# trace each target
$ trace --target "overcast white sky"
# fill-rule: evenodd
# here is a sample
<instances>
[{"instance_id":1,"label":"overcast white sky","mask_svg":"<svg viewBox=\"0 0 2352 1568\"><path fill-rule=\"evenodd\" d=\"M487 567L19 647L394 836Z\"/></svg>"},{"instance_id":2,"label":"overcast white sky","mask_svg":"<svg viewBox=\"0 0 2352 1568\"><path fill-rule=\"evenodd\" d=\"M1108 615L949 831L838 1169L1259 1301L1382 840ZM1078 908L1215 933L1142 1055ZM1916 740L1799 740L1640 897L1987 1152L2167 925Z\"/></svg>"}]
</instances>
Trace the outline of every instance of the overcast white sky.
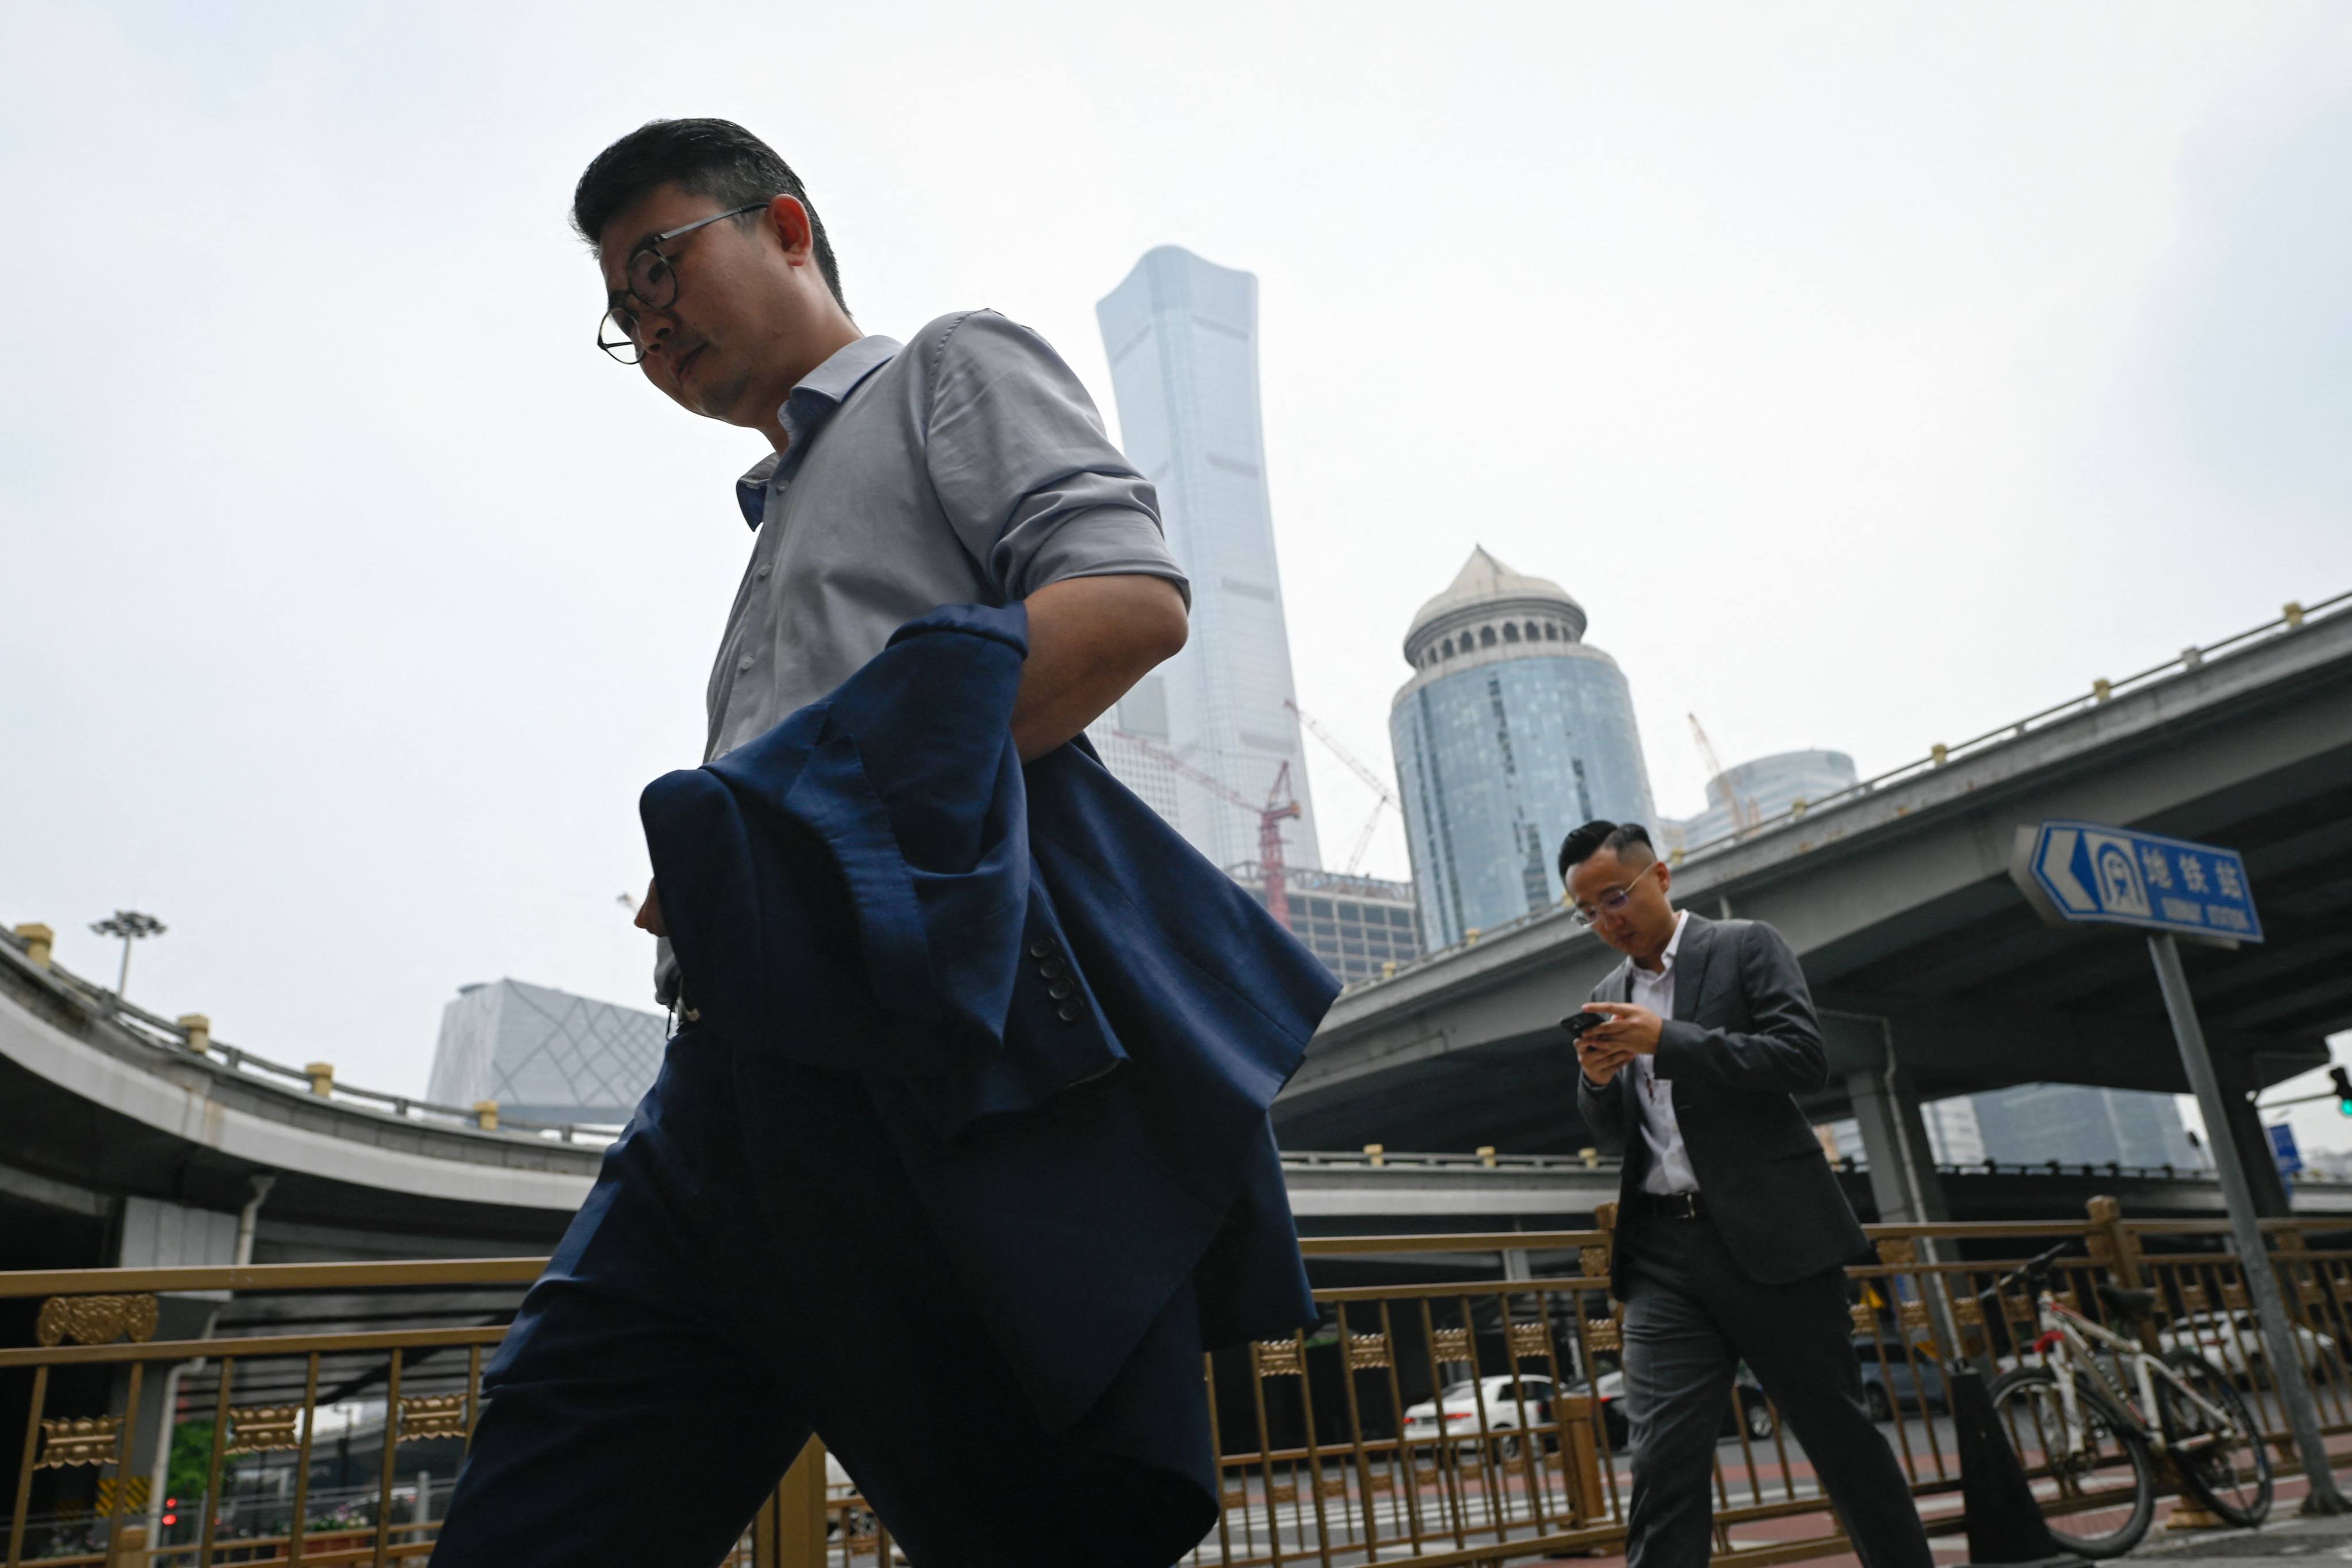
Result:
<instances>
[{"instance_id":1,"label":"overcast white sky","mask_svg":"<svg viewBox=\"0 0 2352 1568\"><path fill-rule=\"evenodd\" d=\"M699 756L702 679L749 541L727 493L759 438L688 417L592 349L597 279L562 218L577 171L611 137L661 114L736 117L782 150L828 219L859 321L900 337L946 310L992 305L1045 332L1111 411L1092 306L1150 245L1171 241L1260 277L1266 444L1301 703L1379 762L1405 623L1476 544L1570 588L1632 682L1661 810L1696 810L1704 775L1684 715L1697 712L1727 760L1806 745L1842 747L1872 772L2352 584L2352 9L2305 5L1701 6L131 5L14 3L0 8L0 204L12 214L0 375L0 920L54 924L66 964L108 977L114 954L86 923L127 904L171 924L135 960L131 998L282 1060L333 1059L351 1081L421 1092L441 1007L460 983L506 975L642 1003L646 952L615 897L645 880L635 791ZM1319 753L1312 783L1335 854L1371 800ZM1368 870L1406 873L1393 822Z\"/></svg>"}]
</instances>

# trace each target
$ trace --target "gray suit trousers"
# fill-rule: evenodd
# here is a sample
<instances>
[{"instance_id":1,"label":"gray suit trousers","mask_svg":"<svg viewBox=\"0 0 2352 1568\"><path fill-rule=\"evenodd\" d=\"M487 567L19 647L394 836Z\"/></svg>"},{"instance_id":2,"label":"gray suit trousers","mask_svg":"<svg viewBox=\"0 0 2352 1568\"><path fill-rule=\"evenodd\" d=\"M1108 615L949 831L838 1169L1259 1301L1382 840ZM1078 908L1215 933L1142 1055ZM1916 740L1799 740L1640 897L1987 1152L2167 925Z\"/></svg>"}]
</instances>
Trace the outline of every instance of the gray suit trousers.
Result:
<instances>
[{"instance_id":1,"label":"gray suit trousers","mask_svg":"<svg viewBox=\"0 0 2352 1568\"><path fill-rule=\"evenodd\" d=\"M1789 1283L1759 1284L1736 1264L1712 1221L1633 1214L1622 1223L1642 1228L1629 1259L1622 1338L1633 1471L1626 1568L1705 1568L1711 1552L1712 1459L1738 1363L1745 1361L1774 1404L1837 1509L1864 1568L1932 1568L1932 1559L1905 1474L1864 1408L1843 1273L1834 1270Z\"/></svg>"}]
</instances>

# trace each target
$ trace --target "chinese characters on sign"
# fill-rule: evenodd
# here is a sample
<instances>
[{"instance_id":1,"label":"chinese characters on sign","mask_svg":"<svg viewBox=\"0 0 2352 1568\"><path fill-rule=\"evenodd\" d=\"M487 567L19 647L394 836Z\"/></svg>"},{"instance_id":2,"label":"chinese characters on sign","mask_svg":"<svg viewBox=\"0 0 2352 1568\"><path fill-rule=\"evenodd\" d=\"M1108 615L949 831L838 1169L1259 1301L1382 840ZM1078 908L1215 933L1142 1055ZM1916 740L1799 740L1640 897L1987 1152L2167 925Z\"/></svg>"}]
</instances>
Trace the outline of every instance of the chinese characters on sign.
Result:
<instances>
[{"instance_id":1,"label":"chinese characters on sign","mask_svg":"<svg viewBox=\"0 0 2352 1568\"><path fill-rule=\"evenodd\" d=\"M2045 821L2038 829L2020 828L2017 881L2045 915L2063 924L2121 924L2187 935L2259 942L2263 937L2242 858L2235 851L2089 822Z\"/></svg>"}]
</instances>

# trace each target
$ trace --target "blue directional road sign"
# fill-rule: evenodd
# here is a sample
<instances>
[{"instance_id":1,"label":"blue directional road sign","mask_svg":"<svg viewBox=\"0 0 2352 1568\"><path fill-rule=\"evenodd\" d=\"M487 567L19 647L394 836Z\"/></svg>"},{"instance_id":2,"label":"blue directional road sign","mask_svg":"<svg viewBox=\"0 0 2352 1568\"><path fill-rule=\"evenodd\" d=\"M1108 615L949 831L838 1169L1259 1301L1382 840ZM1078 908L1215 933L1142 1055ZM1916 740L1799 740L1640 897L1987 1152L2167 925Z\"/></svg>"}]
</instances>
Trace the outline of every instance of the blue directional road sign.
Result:
<instances>
[{"instance_id":1,"label":"blue directional road sign","mask_svg":"<svg viewBox=\"0 0 2352 1568\"><path fill-rule=\"evenodd\" d=\"M2301 1173L2305 1167L2300 1156L2299 1149L2292 1125L2287 1123L2270 1125L2267 1130L2273 1157L2282 1175L2291 1176Z\"/></svg>"},{"instance_id":2,"label":"blue directional road sign","mask_svg":"<svg viewBox=\"0 0 2352 1568\"><path fill-rule=\"evenodd\" d=\"M2235 851L2084 821L2051 821L2019 830L2011 875L2045 919L2056 924L2115 924L2187 936L2260 943L2263 937L2242 860Z\"/></svg>"}]
</instances>

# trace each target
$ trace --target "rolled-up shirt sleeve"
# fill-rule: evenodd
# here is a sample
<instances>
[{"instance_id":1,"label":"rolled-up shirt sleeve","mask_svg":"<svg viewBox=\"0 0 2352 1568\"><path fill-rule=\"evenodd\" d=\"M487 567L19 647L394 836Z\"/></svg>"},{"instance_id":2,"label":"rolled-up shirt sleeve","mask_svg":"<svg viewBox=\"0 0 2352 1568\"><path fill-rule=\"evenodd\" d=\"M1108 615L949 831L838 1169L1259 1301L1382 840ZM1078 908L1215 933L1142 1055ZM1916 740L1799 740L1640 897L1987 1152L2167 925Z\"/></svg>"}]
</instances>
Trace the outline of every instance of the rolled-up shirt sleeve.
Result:
<instances>
[{"instance_id":1,"label":"rolled-up shirt sleeve","mask_svg":"<svg viewBox=\"0 0 2352 1568\"><path fill-rule=\"evenodd\" d=\"M1169 579L1190 601L1189 584L1165 543L1154 488L1108 441L1095 406L1073 372L1043 338L992 311L967 315L939 343L929 375L925 457L931 483L950 524L992 584L1010 600L1024 598L1052 582L1087 576L1145 575Z\"/></svg>"}]
</instances>

